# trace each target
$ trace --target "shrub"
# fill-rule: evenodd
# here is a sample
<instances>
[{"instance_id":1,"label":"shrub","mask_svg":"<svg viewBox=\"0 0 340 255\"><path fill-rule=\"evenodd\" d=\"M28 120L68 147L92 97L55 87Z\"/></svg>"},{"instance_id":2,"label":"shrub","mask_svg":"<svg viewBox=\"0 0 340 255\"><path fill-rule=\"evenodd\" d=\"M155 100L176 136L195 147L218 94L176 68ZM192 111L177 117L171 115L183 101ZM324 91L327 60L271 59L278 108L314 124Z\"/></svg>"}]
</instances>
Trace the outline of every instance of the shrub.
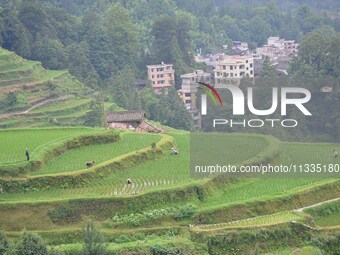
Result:
<instances>
[{"instance_id":1,"label":"shrub","mask_svg":"<svg viewBox=\"0 0 340 255\"><path fill-rule=\"evenodd\" d=\"M160 245L157 244L151 247L151 251L153 255L172 255L179 254L177 249L174 247L167 247Z\"/></svg>"},{"instance_id":2,"label":"shrub","mask_svg":"<svg viewBox=\"0 0 340 255\"><path fill-rule=\"evenodd\" d=\"M89 222L84 226L83 230L83 234L84 246L82 252L83 255L104 255L106 252L106 246L104 245L104 241L102 235L97 231L93 222Z\"/></svg>"},{"instance_id":3,"label":"shrub","mask_svg":"<svg viewBox=\"0 0 340 255\"><path fill-rule=\"evenodd\" d=\"M190 218L194 215L196 211L196 207L190 204L185 204L187 205L180 206L174 216L174 219L177 220L181 220Z\"/></svg>"},{"instance_id":4,"label":"shrub","mask_svg":"<svg viewBox=\"0 0 340 255\"><path fill-rule=\"evenodd\" d=\"M17 245L16 249L17 251L16 255L26 255L30 254L39 255L44 255L48 254L47 247L43 241L40 236L37 235L32 233L24 233L21 238Z\"/></svg>"},{"instance_id":5,"label":"shrub","mask_svg":"<svg viewBox=\"0 0 340 255\"><path fill-rule=\"evenodd\" d=\"M55 209L51 209L48 211L48 215L50 218L54 223L64 221L71 221L76 218L77 218L77 209L72 206L60 206L60 207Z\"/></svg>"},{"instance_id":6,"label":"shrub","mask_svg":"<svg viewBox=\"0 0 340 255\"><path fill-rule=\"evenodd\" d=\"M9 243L5 235L1 232L0 233L0 254L4 254L8 249L9 247Z\"/></svg>"}]
</instances>

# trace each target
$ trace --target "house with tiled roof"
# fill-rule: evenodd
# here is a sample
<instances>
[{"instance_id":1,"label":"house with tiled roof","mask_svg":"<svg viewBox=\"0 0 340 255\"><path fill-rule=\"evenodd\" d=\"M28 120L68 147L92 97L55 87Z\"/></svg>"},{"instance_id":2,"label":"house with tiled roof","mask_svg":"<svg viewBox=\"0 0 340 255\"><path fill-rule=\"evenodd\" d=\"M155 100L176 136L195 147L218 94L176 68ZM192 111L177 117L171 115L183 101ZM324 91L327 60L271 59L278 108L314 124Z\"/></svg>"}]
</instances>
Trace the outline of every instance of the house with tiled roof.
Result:
<instances>
[{"instance_id":1,"label":"house with tiled roof","mask_svg":"<svg viewBox=\"0 0 340 255\"><path fill-rule=\"evenodd\" d=\"M166 132L164 130L149 123L146 118L146 113L143 111L139 110L135 110L133 111L129 111L111 112L107 113L106 118L106 120L110 128L126 129L133 130L139 132L162 133Z\"/></svg>"}]
</instances>

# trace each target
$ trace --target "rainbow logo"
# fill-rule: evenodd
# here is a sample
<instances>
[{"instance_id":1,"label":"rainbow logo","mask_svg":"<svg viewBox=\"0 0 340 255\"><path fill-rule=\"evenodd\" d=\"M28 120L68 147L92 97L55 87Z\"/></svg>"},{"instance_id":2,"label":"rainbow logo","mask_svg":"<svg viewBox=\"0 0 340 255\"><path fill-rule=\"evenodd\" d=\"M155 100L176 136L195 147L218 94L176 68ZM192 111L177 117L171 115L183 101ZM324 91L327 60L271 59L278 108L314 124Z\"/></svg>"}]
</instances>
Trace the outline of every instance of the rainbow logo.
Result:
<instances>
[{"instance_id":1,"label":"rainbow logo","mask_svg":"<svg viewBox=\"0 0 340 255\"><path fill-rule=\"evenodd\" d=\"M221 106L222 106L223 102L219 94L215 88L208 84L202 82L198 82L199 84L203 86L204 87L198 87L198 89L202 90L207 94L208 94L216 106L218 100ZM216 99L217 97L217 100Z\"/></svg>"}]
</instances>

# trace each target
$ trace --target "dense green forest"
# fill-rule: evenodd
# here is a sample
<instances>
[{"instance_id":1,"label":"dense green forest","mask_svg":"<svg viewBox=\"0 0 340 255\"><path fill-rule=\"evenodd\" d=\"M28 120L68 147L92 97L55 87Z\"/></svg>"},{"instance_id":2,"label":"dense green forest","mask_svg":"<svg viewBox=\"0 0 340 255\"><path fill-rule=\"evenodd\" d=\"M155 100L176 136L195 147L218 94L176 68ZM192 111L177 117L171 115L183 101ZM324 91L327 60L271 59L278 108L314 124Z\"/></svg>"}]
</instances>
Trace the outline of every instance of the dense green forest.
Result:
<instances>
[{"instance_id":1,"label":"dense green forest","mask_svg":"<svg viewBox=\"0 0 340 255\"><path fill-rule=\"evenodd\" d=\"M291 84L335 84L336 87L339 73L339 62L338 58L340 22L334 11L338 6L337 1L295 1L291 0L281 1L221 1L213 0L195 1L163 0L147 1L123 0L119 1L107 0L94 1L80 0L67 1L63 0L1 0L0 19L0 42L2 47L11 50L28 59L41 61L44 67L51 69L68 69L70 73L92 89L107 91L105 100L114 100L120 106L127 109L145 109L152 119L179 128L190 129L190 122L182 104L173 91L163 96L155 95L149 90L138 92L135 86L136 79L147 79L146 65L165 62L174 64L176 71L176 87L180 87L180 74L204 67L194 63L193 56L199 50L205 53L221 48L225 44L230 45L233 40L247 41L251 50L264 44L268 36L276 35L288 39L293 39L302 42L300 56L293 62L290 74L292 79L284 79ZM268 78L263 77L257 82L264 88L272 85L280 79L272 72ZM334 134L334 127L329 127ZM315 51L318 47L323 51Z\"/></svg>"}]
</instances>

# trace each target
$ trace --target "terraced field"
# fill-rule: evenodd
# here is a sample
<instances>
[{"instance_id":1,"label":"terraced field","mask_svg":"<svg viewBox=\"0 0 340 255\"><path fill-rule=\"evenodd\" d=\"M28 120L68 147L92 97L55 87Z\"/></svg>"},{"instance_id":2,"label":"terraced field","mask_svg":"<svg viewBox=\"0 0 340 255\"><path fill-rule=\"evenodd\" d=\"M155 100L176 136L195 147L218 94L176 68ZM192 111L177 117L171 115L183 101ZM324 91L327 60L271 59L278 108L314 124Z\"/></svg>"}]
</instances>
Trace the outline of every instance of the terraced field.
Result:
<instances>
[{"instance_id":1,"label":"terraced field","mask_svg":"<svg viewBox=\"0 0 340 255\"><path fill-rule=\"evenodd\" d=\"M305 215L303 213L299 213L291 211L285 211L270 215L258 216L259 217L248 218L244 220L234 221L225 223L194 226L193 225L192 230L201 231L212 231L225 229L232 228L230 229L238 228L242 228L261 227L274 225L289 222L295 221L302 220Z\"/></svg>"},{"instance_id":2,"label":"terraced field","mask_svg":"<svg viewBox=\"0 0 340 255\"><path fill-rule=\"evenodd\" d=\"M67 152L60 156L49 161L41 170L32 172L29 174L35 175L54 174L58 173L69 172L86 168L85 162L89 161L93 161L97 164L101 163L116 157L148 146L159 141L160 137L156 135L147 134L143 134L127 133L128 134L123 134L121 140L111 143L106 144L90 145L81 147Z\"/></svg>"},{"instance_id":3,"label":"terraced field","mask_svg":"<svg viewBox=\"0 0 340 255\"><path fill-rule=\"evenodd\" d=\"M336 225L340 225L340 200L324 204L316 207L305 210L306 213L310 214L313 218L315 222L316 225L320 227L331 227Z\"/></svg>"},{"instance_id":4,"label":"terraced field","mask_svg":"<svg viewBox=\"0 0 340 255\"><path fill-rule=\"evenodd\" d=\"M80 231L82 219L96 217L98 225L105 231L112 231L117 235L122 231L128 231L132 225L113 226L108 223L116 213L130 215L157 210L167 210L168 215L141 223L135 231L170 231L175 227L187 231L210 234L216 231L232 231L236 229L269 228L276 225L294 222L306 224L306 216L314 218L317 227L328 227L338 223L338 213L318 216L307 211L293 211L297 208L340 196L338 179L297 178L246 178L218 180L206 179L193 179L190 174L190 133L172 130L168 134L162 135L125 132L119 134L121 139L113 142L94 144L73 148L49 160L41 169L27 174L21 185L26 185L26 189L0 193L0 225L6 230L18 230L24 227L34 230L45 230L41 233L52 239L54 248L76 253L82 246L75 240L61 246L63 238L63 231L69 231L71 236ZM0 132L0 142L10 148L7 152L0 151L1 163L8 162L14 163L24 161L22 151L12 145L31 148L32 155L61 139L71 140L83 135L93 136L109 132L101 129L73 128L51 129L4 130ZM229 145L223 153L227 161L237 164L241 164L266 150L269 143L264 136L255 136L232 134L220 136L216 133L216 140L225 139L225 143ZM274 158L275 163L289 164L293 161L330 163L335 161L329 154L336 144L316 144L280 143L280 156ZM108 243L111 252L120 252L142 243L148 248L161 240L149 235L145 240L135 241L125 241L120 244L113 240ZM179 209L189 203L195 209L193 215L182 220L174 220L173 216ZM65 179L65 185L53 185L47 178L53 178L57 181ZM93 168L86 169L83 163L91 160L97 161ZM174 233L174 239L169 238L169 242L178 243L181 239ZM171 155L171 146L178 148L179 155ZM84 181L79 183L68 180L73 177ZM156 143L157 150L152 149L151 143ZM127 184L127 179L131 179L133 184ZM29 187L26 183L32 183L35 187ZM65 109L62 105L57 111ZM193 243L187 242L188 248ZM192 223L194 227L188 228Z\"/></svg>"},{"instance_id":5,"label":"terraced field","mask_svg":"<svg viewBox=\"0 0 340 255\"><path fill-rule=\"evenodd\" d=\"M5 98L10 92L20 96L22 103L19 105L15 105L7 109L0 109L0 118L1 120L0 127L15 127L42 126L59 124L80 124L78 119L85 115L88 110L88 105L89 99L84 97L87 91L85 87L65 70L45 70L39 62L26 60L20 57L13 52L0 48L0 97ZM35 109L34 107L44 101L55 100L53 104L42 105ZM66 95L73 97L58 104L58 100ZM78 114L76 117L71 115L64 118L64 114ZM50 120L61 118L60 122L53 122ZM26 110L32 109L30 112Z\"/></svg>"},{"instance_id":6,"label":"terraced field","mask_svg":"<svg viewBox=\"0 0 340 255\"><path fill-rule=\"evenodd\" d=\"M34 159L41 149L48 144L64 139L74 136L85 134L91 134L103 132L103 131L99 129L81 128L57 128L55 129L43 128L41 129L14 129L0 130L1 149L0 152L0 165L4 163L13 163L26 161L25 148L29 149L32 159Z\"/></svg>"}]
</instances>

